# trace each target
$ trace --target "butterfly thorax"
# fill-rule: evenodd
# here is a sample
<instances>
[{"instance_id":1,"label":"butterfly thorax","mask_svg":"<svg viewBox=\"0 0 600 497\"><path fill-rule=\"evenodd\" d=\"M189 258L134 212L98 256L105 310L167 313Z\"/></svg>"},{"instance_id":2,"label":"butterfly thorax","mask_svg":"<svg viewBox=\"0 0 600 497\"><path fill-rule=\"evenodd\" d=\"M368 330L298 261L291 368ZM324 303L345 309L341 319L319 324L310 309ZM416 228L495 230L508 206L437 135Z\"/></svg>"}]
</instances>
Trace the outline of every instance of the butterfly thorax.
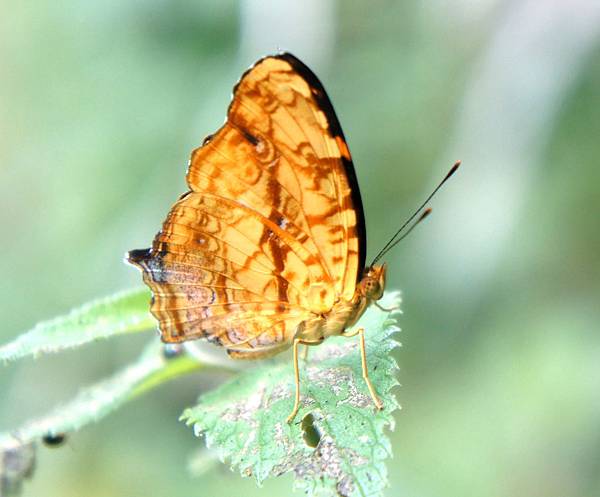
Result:
<instances>
[{"instance_id":1,"label":"butterfly thorax","mask_svg":"<svg viewBox=\"0 0 600 497\"><path fill-rule=\"evenodd\" d=\"M301 339L304 343L317 345L330 336L341 335L346 330L357 322L371 303L381 298L383 294L385 285L385 265L368 268L356 288L354 295L351 300L340 299L335 303L330 311L322 315L317 315L300 323L296 331L295 337Z\"/></svg>"}]
</instances>

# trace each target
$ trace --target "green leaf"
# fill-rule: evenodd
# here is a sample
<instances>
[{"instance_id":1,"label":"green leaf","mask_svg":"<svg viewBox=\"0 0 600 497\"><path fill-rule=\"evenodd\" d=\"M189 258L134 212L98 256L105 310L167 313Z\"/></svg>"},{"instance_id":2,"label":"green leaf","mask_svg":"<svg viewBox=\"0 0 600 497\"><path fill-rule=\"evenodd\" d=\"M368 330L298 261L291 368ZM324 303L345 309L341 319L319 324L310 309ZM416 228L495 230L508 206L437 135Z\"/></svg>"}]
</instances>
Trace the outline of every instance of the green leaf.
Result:
<instances>
[{"instance_id":1,"label":"green leaf","mask_svg":"<svg viewBox=\"0 0 600 497\"><path fill-rule=\"evenodd\" d=\"M397 365L390 353L397 344L392 336L398 329L390 314L372 306L358 324L366 329L368 363L371 380L384 404L383 411L375 411L362 375L358 338L331 337L321 346L312 348L306 365L301 364L301 384L302 406L293 424L289 425L285 421L293 406L294 381L291 361L271 362L248 371L200 398L198 405L185 411L181 418L193 426L196 435L205 435L207 446L217 448L222 461L226 459L245 476L253 476L259 484L269 477L291 472L295 475L295 486L303 489L308 495L373 496L380 496L387 483L387 472L384 462L391 453L390 441L384 433L385 426L393 427L392 412L399 406L390 389L398 384L395 375ZM386 295L384 306L399 305L399 294Z\"/></svg>"},{"instance_id":2,"label":"green leaf","mask_svg":"<svg viewBox=\"0 0 600 497\"><path fill-rule=\"evenodd\" d=\"M128 400L150 389L171 379L202 367L202 365L186 354L169 359L164 357L162 344L155 339L145 350L138 360L111 377L84 389L70 402L58 408L46 416L26 424L9 434L0 434L0 448L9 439L17 438L23 443L34 441L48 434L56 434L74 431L107 415Z\"/></svg>"},{"instance_id":3,"label":"green leaf","mask_svg":"<svg viewBox=\"0 0 600 497\"><path fill-rule=\"evenodd\" d=\"M27 356L55 352L68 348L80 346L89 342L114 335L141 331L154 328L156 324L149 312L150 291L144 287L117 293L112 296L94 301L72 311L67 315L37 324L34 328L20 336L10 343L0 347L0 361L11 361Z\"/></svg>"},{"instance_id":4,"label":"green leaf","mask_svg":"<svg viewBox=\"0 0 600 497\"><path fill-rule=\"evenodd\" d=\"M201 364L186 354L167 359L162 352L163 346L155 339L145 350L138 360L113 376L83 390L70 402L56 409L42 418L26 423L18 429L7 433L0 434L0 496L12 489L18 489L22 479L30 475L33 462L35 443L46 435L55 435L75 431L88 424L103 418L126 402L151 389L174 378L201 368ZM29 466L24 464L30 460ZM14 470L23 467L18 471Z\"/></svg>"}]
</instances>

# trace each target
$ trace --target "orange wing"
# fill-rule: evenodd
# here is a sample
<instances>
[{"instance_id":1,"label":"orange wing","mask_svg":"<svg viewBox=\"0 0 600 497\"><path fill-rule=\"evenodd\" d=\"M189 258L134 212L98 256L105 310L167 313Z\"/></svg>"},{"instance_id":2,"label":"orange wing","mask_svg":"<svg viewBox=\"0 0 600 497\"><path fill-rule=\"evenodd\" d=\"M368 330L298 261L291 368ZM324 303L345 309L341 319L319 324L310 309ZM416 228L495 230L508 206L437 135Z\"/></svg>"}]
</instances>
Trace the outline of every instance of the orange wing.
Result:
<instances>
[{"instance_id":1,"label":"orange wing","mask_svg":"<svg viewBox=\"0 0 600 497\"><path fill-rule=\"evenodd\" d=\"M251 357L281 350L290 344L297 326L312 316L327 313L338 298L351 299L363 269L366 243L361 199L350 155L335 113L322 85L313 73L290 53L263 58L246 72L236 86L225 125L192 153L187 178L190 189L173 207L151 249L131 251L127 259L143 270L144 280L154 293L151 311L158 320L164 342L177 342L202 337L225 346L236 357Z\"/></svg>"}]
</instances>

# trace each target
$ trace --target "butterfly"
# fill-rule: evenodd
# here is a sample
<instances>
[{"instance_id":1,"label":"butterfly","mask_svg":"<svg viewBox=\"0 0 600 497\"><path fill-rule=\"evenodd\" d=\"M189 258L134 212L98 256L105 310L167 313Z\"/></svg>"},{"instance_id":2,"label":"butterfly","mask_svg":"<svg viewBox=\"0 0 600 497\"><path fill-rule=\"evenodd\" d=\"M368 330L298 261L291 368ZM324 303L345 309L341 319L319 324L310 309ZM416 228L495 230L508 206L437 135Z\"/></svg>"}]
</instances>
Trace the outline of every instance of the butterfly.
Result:
<instances>
[{"instance_id":1,"label":"butterfly","mask_svg":"<svg viewBox=\"0 0 600 497\"><path fill-rule=\"evenodd\" d=\"M305 64L288 52L263 57L245 72L234 88L225 124L192 152L186 177L189 190L174 204L150 248L127 252L127 261L142 270L144 282L152 289L151 313L156 317L163 342L174 343L203 338L225 348L233 359L261 359L293 348L295 399L288 423L293 420L300 406L299 345L316 346L334 334L349 337L359 335L363 376L375 406L380 410L383 406L369 378L363 328L351 329L372 302L377 305L385 290L386 266L375 262L399 240L392 239L371 265L366 266L366 229L361 197L352 159L337 116L321 82Z\"/></svg>"}]
</instances>

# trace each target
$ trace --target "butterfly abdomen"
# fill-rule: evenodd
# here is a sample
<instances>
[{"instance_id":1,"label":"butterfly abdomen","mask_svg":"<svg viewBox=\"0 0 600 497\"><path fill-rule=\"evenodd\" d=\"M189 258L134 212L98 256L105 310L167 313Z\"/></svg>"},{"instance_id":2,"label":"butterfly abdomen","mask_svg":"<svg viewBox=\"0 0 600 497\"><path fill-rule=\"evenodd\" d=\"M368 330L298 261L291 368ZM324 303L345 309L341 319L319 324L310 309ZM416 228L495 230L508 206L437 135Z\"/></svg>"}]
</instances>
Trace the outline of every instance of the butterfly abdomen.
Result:
<instances>
[{"instance_id":1,"label":"butterfly abdomen","mask_svg":"<svg viewBox=\"0 0 600 497\"><path fill-rule=\"evenodd\" d=\"M318 315L301 323L296 332L295 337L305 342L316 344L320 343L330 336L334 336L342 334L345 330L356 322L364 312L368 305L368 299L358 294L350 302L342 299L335 303L331 310L327 313L322 315Z\"/></svg>"}]
</instances>

